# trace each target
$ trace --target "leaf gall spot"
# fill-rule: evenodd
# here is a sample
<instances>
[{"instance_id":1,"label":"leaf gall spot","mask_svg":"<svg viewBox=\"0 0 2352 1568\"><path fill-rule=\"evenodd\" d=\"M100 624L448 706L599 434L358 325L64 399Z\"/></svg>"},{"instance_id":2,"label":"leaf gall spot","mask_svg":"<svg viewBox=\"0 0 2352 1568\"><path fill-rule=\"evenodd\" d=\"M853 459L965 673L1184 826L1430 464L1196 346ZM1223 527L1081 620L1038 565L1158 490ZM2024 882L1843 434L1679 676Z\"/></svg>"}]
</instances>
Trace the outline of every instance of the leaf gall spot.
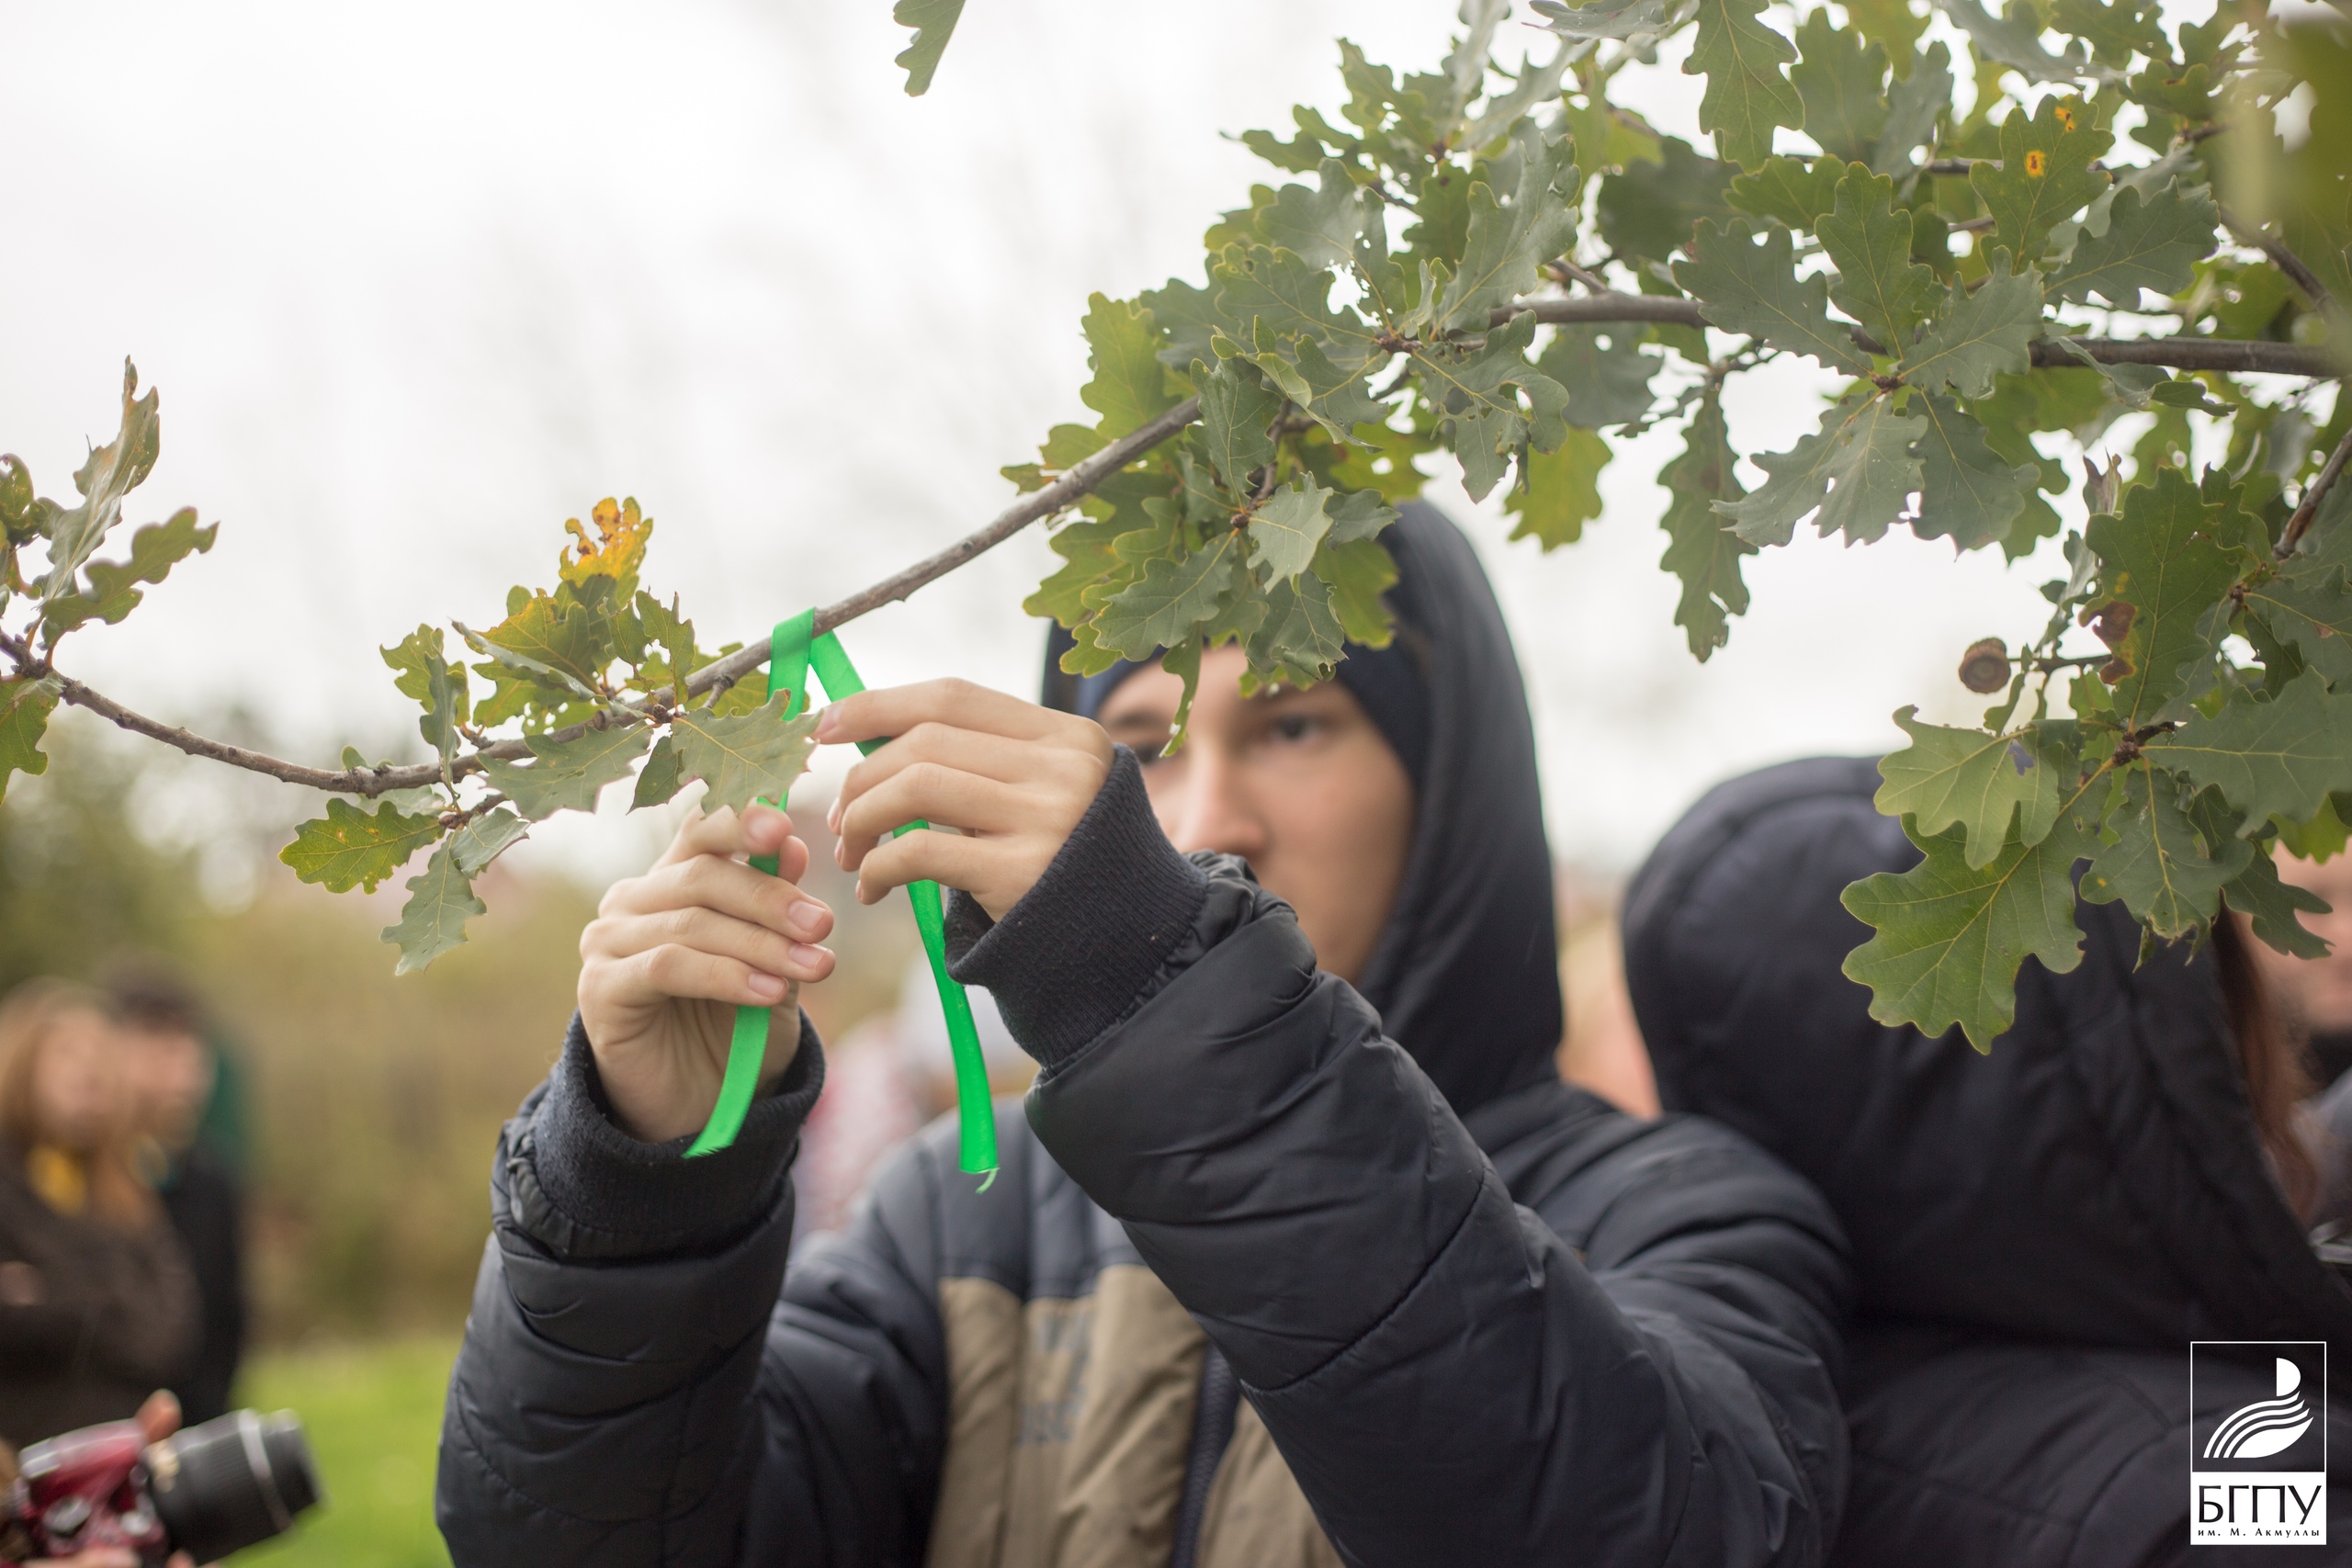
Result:
<instances>
[{"instance_id":1,"label":"leaf gall spot","mask_svg":"<svg viewBox=\"0 0 2352 1568\"><path fill-rule=\"evenodd\" d=\"M2083 612L2079 619L2109 650L2119 648L2127 637L2136 618L2137 609L2131 602L2118 599Z\"/></svg>"}]
</instances>

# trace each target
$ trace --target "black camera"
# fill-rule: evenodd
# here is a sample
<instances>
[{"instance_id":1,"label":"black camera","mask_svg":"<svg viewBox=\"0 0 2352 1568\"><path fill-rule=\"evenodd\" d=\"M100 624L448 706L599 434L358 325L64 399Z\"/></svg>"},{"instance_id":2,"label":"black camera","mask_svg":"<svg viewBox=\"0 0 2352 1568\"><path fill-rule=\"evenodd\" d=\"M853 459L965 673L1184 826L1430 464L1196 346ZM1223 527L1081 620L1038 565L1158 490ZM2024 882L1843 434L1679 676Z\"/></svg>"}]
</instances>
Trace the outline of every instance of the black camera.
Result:
<instances>
[{"instance_id":1,"label":"black camera","mask_svg":"<svg viewBox=\"0 0 2352 1568\"><path fill-rule=\"evenodd\" d=\"M297 1517L323 1499L301 1422L289 1411L266 1416L241 1409L151 1444L135 1420L88 1427L28 1447L18 1458L18 1472L0 1506L0 1562L66 1557L102 1547L127 1547L158 1568L175 1551L186 1551L198 1563L209 1563L289 1529Z\"/></svg>"}]
</instances>

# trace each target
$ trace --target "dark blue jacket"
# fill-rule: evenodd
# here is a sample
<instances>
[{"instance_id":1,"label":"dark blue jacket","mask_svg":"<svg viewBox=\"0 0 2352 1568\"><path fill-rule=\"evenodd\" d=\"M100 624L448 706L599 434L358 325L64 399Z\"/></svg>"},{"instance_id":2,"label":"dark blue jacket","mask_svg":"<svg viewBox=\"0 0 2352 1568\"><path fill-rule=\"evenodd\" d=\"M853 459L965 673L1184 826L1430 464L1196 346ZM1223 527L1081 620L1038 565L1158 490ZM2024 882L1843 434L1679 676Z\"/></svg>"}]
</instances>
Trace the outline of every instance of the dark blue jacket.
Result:
<instances>
[{"instance_id":1,"label":"dark blue jacket","mask_svg":"<svg viewBox=\"0 0 2352 1568\"><path fill-rule=\"evenodd\" d=\"M787 1265L790 1149L822 1074L813 1041L729 1152L690 1163L612 1127L582 1038L505 1130L492 1174L494 1227L447 1409L437 1507L458 1565L1165 1564L1182 1548L1199 1564L1815 1564L1834 1535L1845 1483L1845 1428L1832 1392L1848 1286L1841 1238L1821 1199L1747 1140L1696 1117L1642 1124L1558 1082L1550 1065L1560 1030L1549 882L1525 705L1491 596L1461 536L1423 510L1390 535L1412 588L1437 721L1404 890L1362 992L1320 972L1289 910L1228 857L1178 857L1159 831L1128 753L1042 882L999 924L957 903L956 971L987 987L1042 1070L1025 1105L1000 1111L1003 1169L986 1193L955 1169L952 1128L933 1128L885 1169L846 1232ZM1209 1420L1220 1366L1244 1401Z\"/></svg>"},{"instance_id":2,"label":"dark blue jacket","mask_svg":"<svg viewBox=\"0 0 2352 1568\"><path fill-rule=\"evenodd\" d=\"M2202 1367L2191 1407L2191 1341L2327 1340L2337 1403L2324 1428L2328 1454L2352 1482L2352 1293L2316 1258L2265 1164L2208 950L2160 949L2141 962L2139 931L2120 905L2078 907L2086 956L2067 976L2025 962L2013 1028L1980 1056L1957 1031L1935 1039L1871 1021L1868 992L1840 974L1843 958L1870 934L1838 902L1849 882L1917 863L1898 822L1874 810L1875 764L1842 758L1785 764L1720 785L1668 834L1631 886L1624 921L1628 983L1666 1104L1721 1120L1779 1155L1824 1191L1850 1235L1860 1295L1844 1393L1852 1424L1853 1479L1837 1562L2089 1568L2179 1561L2188 1550L2191 1419L2272 1396L2275 1359L2256 1348L2243 1369ZM2289 1553L2298 1562L2352 1559L2352 1495L2335 1484L2327 1551Z\"/></svg>"}]
</instances>

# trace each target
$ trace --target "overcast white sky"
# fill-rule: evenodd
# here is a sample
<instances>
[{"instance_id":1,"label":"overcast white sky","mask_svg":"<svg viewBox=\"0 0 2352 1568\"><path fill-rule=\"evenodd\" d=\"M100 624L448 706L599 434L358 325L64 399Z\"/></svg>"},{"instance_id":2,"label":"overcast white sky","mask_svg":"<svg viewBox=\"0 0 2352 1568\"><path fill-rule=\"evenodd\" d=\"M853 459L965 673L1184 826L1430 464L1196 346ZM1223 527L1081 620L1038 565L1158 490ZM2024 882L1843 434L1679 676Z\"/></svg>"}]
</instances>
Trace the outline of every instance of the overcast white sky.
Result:
<instances>
[{"instance_id":1,"label":"overcast white sky","mask_svg":"<svg viewBox=\"0 0 2352 1568\"><path fill-rule=\"evenodd\" d=\"M187 502L225 525L212 554L189 563L121 628L93 628L68 645L72 671L154 715L187 720L242 702L318 761L407 721L373 650L424 620L495 620L505 584L548 579L563 522L608 492L633 492L660 521L648 582L680 592L708 641L755 637L780 615L857 588L975 526L1012 499L997 469L1081 408L1083 301L1196 274L1201 229L1268 171L1220 134L1286 123L1292 102L1337 103L1336 34L1408 69L1433 65L1453 21L1451 0L1193 0L1180 8L1069 0L974 0L929 96L903 97L887 0L345 6L0 2L11 86L0 98L0 184L14 206L0 272L0 441L59 494L90 438L109 434L122 355L164 390L164 458L131 509L138 523ZM1670 434L1623 452L1603 480L1608 513L1577 547L1545 558L1445 479L1430 487L1484 548L1518 634L1535 704L1557 850L1597 873L1623 871L1704 787L1744 768L1809 752L1884 750L1903 702L1951 721L1977 708L1951 673L1966 642L2038 630L2043 577L1908 536L1851 552L1810 537L1749 564L1757 606L1710 665L1695 665L1673 626L1654 472L1679 444ZM845 634L876 684L952 671L1033 693L1043 633L1017 606L1051 558L1033 536ZM1782 449L1816 420L1818 378L1799 371L1734 385L1733 434L1751 450ZM582 819L520 851L594 873L639 855L644 829ZM1661 67L1640 85L1653 118L1689 134L1698 83Z\"/></svg>"}]
</instances>

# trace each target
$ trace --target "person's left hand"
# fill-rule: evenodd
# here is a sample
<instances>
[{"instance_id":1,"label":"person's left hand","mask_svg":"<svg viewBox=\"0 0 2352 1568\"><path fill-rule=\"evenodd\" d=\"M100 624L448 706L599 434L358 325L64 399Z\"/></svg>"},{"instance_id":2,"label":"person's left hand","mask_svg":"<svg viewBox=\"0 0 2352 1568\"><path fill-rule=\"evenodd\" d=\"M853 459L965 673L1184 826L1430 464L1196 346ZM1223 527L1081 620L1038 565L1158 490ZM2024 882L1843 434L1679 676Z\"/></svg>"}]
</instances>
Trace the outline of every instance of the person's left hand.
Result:
<instances>
[{"instance_id":1,"label":"person's left hand","mask_svg":"<svg viewBox=\"0 0 2352 1568\"><path fill-rule=\"evenodd\" d=\"M1103 785L1115 753L1104 731L1091 720L1049 710L961 680L945 679L854 694L827 707L815 736L828 743L895 737L850 772L829 817L842 868L858 872L857 898L870 905L901 884L926 879L961 889L1000 920L1040 878ZM889 838L898 827L921 818L933 829Z\"/></svg>"},{"instance_id":2,"label":"person's left hand","mask_svg":"<svg viewBox=\"0 0 2352 1568\"><path fill-rule=\"evenodd\" d=\"M176 1398L167 1391L156 1391L142 1404L135 1416L150 1444L173 1435L181 1426L182 1413ZM65 1560L34 1560L25 1568L141 1568L138 1555L127 1548L103 1548L83 1552ZM179 1551L169 1558L168 1568L196 1568L188 1555Z\"/></svg>"}]
</instances>

